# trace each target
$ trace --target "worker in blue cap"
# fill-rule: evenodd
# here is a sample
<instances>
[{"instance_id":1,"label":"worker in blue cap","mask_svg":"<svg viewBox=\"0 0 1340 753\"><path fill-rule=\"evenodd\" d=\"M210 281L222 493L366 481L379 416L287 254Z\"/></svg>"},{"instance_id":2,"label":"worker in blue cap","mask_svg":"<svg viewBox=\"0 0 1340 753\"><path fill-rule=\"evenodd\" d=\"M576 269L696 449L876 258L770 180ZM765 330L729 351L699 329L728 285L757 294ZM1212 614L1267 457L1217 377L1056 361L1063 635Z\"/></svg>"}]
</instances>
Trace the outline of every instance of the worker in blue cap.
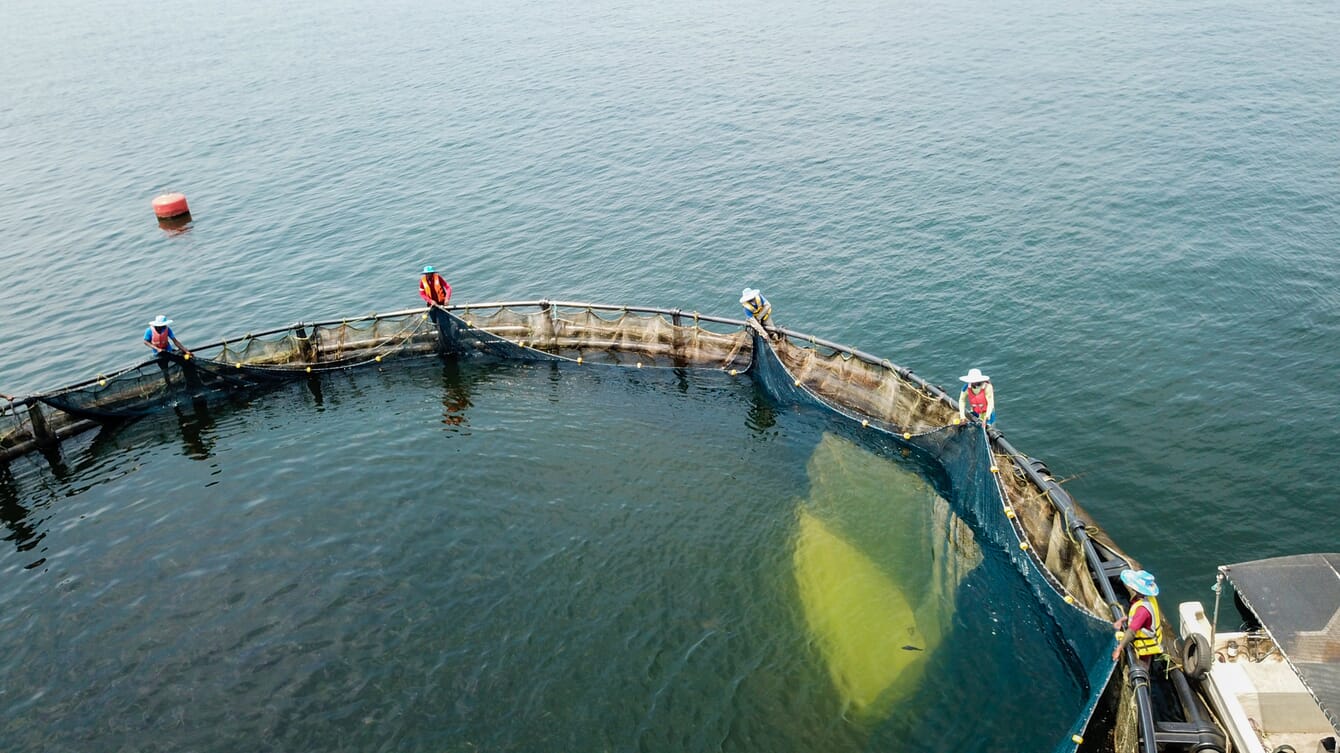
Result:
<instances>
[{"instance_id":1,"label":"worker in blue cap","mask_svg":"<svg viewBox=\"0 0 1340 753\"><path fill-rule=\"evenodd\" d=\"M1116 620L1112 625L1117 631L1118 643L1112 654L1114 662L1127 645L1133 645L1137 657L1147 666L1153 657L1163 655L1164 620L1156 598L1159 588L1152 574L1144 570L1135 570L1127 568L1120 573L1120 578L1130 594L1130 607L1125 618Z\"/></svg>"},{"instance_id":2,"label":"worker in blue cap","mask_svg":"<svg viewBox=\"0 0 1340 753\"><path fill-rule=\"evenodd\" d=\"M424 267L419 283L419 294L429 306L437 305L446 306L449 302L452 292L451 286L440 274L436 272L433 266L429 265Z\"/></svg>"}]
</instances>

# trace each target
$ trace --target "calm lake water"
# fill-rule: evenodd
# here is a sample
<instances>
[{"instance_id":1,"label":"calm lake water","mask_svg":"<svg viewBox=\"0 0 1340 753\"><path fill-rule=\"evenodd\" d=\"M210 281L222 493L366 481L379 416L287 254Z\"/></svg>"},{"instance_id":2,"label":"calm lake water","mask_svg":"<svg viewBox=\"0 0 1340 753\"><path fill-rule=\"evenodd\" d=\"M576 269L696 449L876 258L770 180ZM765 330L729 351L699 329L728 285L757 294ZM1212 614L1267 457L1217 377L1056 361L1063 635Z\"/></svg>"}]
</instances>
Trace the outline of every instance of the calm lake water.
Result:
<instances>
[{"instance_id":1,"label":"calm lake water","mask_svg":"<svg viewBox=\"0 0 1340 753\"><path fill-rule=\"evenodd\" d=\"M1041 3L451 3L201 4L179 9L77 1L7 3L0 13L0 258L4 271L0 392L23 395L90 377L141 358L144 323L163 312L188 346L282 325L414 306L415 272L428 262L445 271L460 302L543 297L686 308L733 316L741 287L761 286L784 324L879 354L949 387L972 365L994 377L1006 437L1048 464L1105 530L1159 577L1169 601L1209 598L1215 564L1335 547L1340 418L1332 377L1340 371L1340 8L1325 2L1128 3L1094 8ZM22 750L213 749L259 739L276 749L682 749L889 748L959 722L950 690L880 724L847 724L823 671L806 664L787 601L765 586L780 574L820 430L802 417L776 415L762 442L749 388L710 380L691 388L563 381L549 394L533 370L481 371L487 399L446 424L451 377L431 368L352 376L319 409L303 391L269 394L201 421L172 413L68 446L63 477L37 459L12 464L3 509L12 547L0 553L5 628L0 730ZM187 194L196 220L175 235L156 226L148 201L163 189ZM646 660L647 628L678 652L709 631L750 638ZM583 601L601 565L639 574L609 596ZM669 583L724 583L682 614ZM609 621L563 644L571 603ZM1020 658L1003 649L983 664L1019 688ZM569 521L558 516L589 487L602 502ZM628 467L676 483L629 490ZM677 716L657 699L718 698ZM566 565L543 579L518 576L550 556ZM679 423L636 434L639 423L669 412ZM584 713L549 722L557 695Z\"/></svg>"}]
</instances>

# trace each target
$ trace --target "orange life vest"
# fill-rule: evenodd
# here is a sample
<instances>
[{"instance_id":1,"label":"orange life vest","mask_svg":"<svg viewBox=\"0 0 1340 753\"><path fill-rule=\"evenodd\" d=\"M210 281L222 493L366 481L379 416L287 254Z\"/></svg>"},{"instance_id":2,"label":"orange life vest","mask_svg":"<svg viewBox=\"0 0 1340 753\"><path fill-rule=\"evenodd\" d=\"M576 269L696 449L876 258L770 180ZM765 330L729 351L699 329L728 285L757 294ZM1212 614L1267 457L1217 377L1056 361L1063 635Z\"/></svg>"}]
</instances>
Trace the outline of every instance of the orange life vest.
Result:
<instances>
[{"instance_id":1,"label":"orange life vest","mask_svg":"<svg viewBox=\"0 0 1340 753\"><path fill-rule=\"evenodd\" d=\"M420 284L421 295L425 300L441 305L449 301L450 287L441 275L436 273L422 275Z\"/></svg>"}]
</instances>

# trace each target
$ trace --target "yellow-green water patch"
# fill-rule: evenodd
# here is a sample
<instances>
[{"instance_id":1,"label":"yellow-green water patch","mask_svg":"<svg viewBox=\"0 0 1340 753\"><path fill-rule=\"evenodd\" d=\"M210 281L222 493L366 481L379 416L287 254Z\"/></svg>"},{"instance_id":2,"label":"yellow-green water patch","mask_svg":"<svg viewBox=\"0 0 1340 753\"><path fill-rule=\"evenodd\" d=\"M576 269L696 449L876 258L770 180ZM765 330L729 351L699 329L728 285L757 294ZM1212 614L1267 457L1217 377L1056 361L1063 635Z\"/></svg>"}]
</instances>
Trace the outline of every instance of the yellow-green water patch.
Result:
<instances>
[{"instance_id":1,"label":"yellow-green water patch","mask_svg":"<svg viewBox=\"0 0 1340 753\"><path fill-rule=\"evenodd\" d=\"M944 641L952 623L957 585L982 559L969 528L950 512L948 505L917 473L834 435L825 435L806 466L811 482L810 497L799 507L794 556L795 575L805 620L837 691L856 714L866 719L881 718L896 703L914 694L936 649Z\"/></svg>"}]
</instances>

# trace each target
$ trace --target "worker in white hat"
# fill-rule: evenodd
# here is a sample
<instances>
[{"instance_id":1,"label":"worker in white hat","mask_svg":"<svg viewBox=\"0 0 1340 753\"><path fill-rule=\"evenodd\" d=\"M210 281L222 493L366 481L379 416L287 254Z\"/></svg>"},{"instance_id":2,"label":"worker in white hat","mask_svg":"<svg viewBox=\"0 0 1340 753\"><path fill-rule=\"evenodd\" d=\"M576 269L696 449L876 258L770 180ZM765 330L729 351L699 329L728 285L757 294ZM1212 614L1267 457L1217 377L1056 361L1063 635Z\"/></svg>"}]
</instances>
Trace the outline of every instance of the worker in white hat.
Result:
<instances>
[{"instance_id":1,"label":"worker in white hat","mask_svg":"<svg viewBox=\"0 0 1340 753\"><path fill-rule=\"evenodd\" d=\"M771 322L771 305L758 289L746 287L742 292L739 302L747 313L747 322L762 335L771 339L778 339L780 334Z\"/></svg>"},{"instance_id":2,"label":"worker in white hat","mask_svg":"<svg viewBox=\"0 0 1340 753\"><path fill-rule=\"evenodd\" d=\"M170 354L175 353L173 345L185 355L190 355L189 351L176 337L170 326L174 322L165 316L159 315L149 323L143 338L144 343L157 355Z\"/></svg>"},{"instance_id":3,"label":"worker in white hat","mask_svg":"<svg viewBox=\"0 0 1340 753\"><path fill-rule=\"evenodd\" d=\"M968 374L960 377L960 381L964 383L959 396L958 407L960 419L966 420L968 411L988 426L993 425L995 420L995 408L994 391L989 377L975 367L970 369Z\"/></svg>"}]
</instances>

